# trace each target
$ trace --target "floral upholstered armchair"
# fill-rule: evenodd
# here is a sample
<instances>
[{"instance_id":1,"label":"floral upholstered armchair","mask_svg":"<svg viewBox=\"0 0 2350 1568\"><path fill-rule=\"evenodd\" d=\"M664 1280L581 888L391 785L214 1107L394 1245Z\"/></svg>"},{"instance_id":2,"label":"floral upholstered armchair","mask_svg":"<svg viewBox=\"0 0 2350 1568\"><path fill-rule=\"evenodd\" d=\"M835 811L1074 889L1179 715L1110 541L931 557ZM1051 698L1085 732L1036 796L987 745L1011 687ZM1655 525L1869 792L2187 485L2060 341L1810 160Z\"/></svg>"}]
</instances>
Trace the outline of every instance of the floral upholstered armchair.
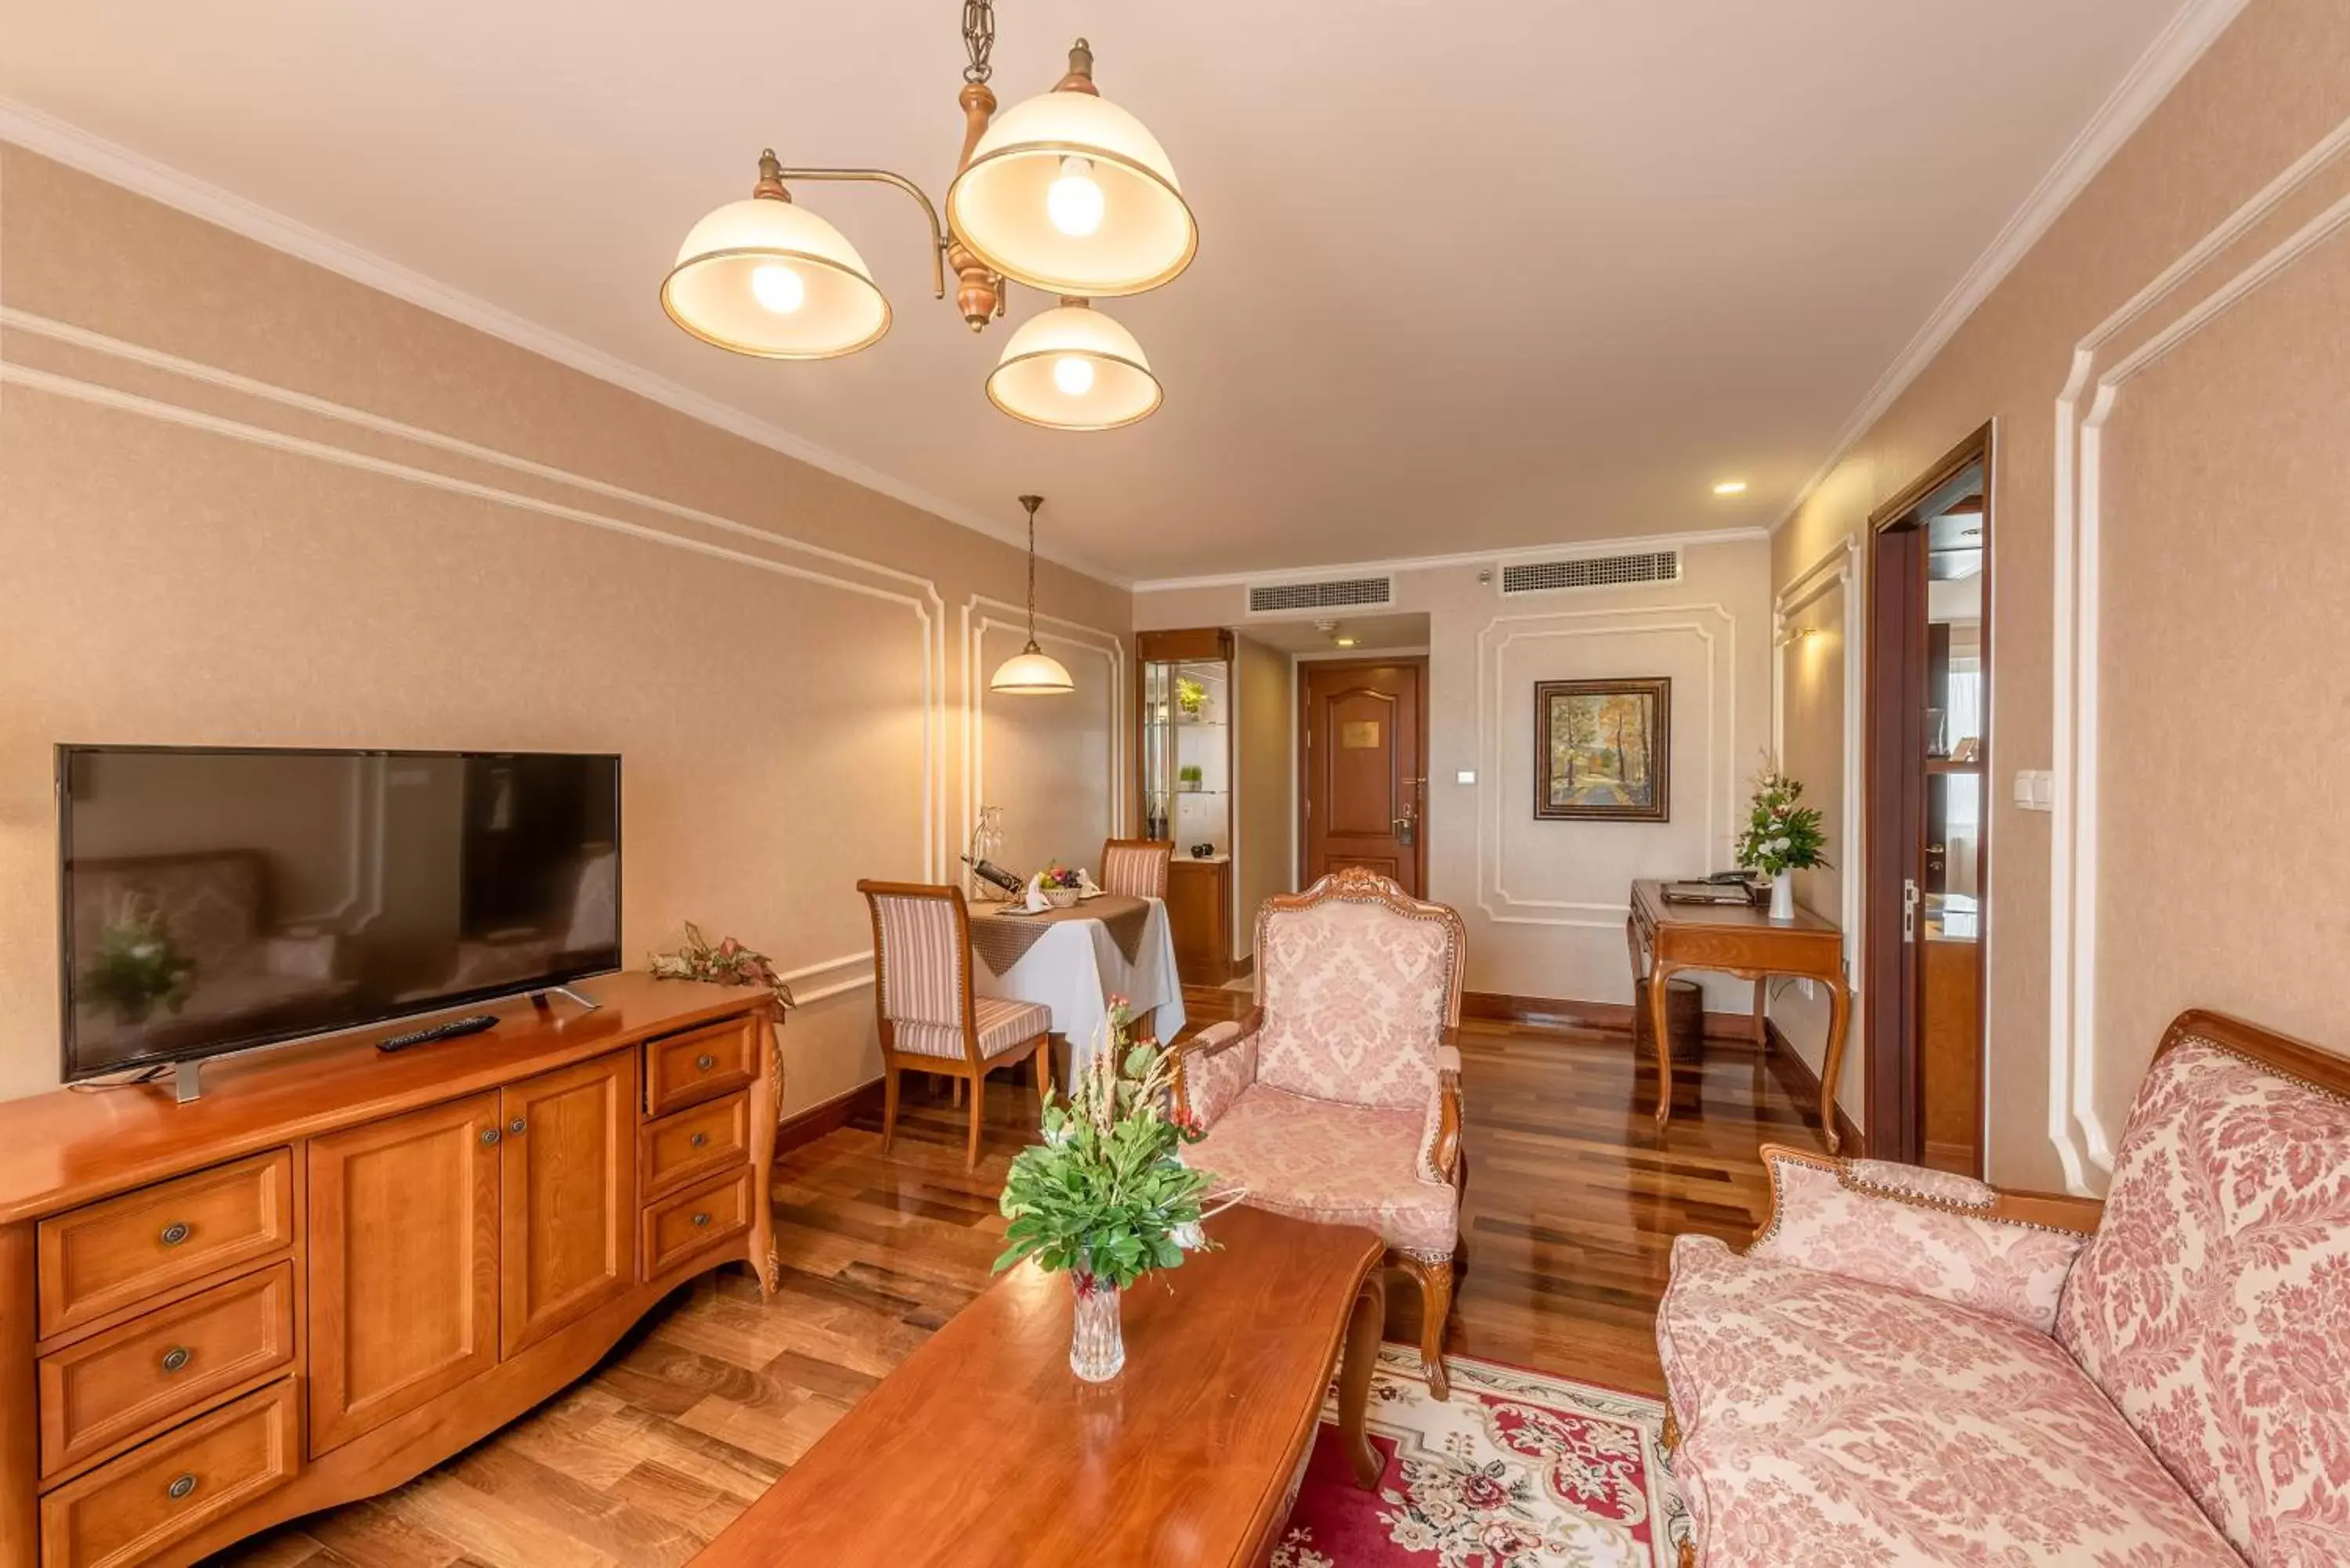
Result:
<instances>
[{"instance_id":1,"label":"floral upholstered armchair","mask_svg":"<svg viewBox=\"0 0 2350 1568\"><path fill-rule=\"evenodd\" d=\"M1440 1399L1449 1392L1440 1350L1451 1304L1462 1170L1457 1034L1465 934L1460 916L1449 908L1410 898L1391 880L1352 867L1329 875L1302 894L1269 898L1258 915L1259 1004L1243 1020L1213 1025L1186 1044L1178 1061L1177 1092L1182 1112L1207 1130L1188 1160L1247 1192L1248 1203L1309 1220L1365 1225L1384 1238L1388 1265L1409 1272L1423 1293L1421 1360L1430 1391Z\"/></svg>"},{"instance_id":2,"label":"floral upholstered armchair","mask_svg":"<svg viewBox=\"0 0 2350 1568\"><path fill-rule=\"evenodd\" d=\"M1774 1212L1742 1256L1711 1237L1679 1236L1656 1330L1678 1432L1672 1465L1695 1527L1682 1560L1697 1568L2334 1568L2350 1562L2350 1060L2214 1013L2189 1012L2173 1023L2137 1096L2104 1202L2003 1192L1964 1177L1766 1147Z\"/></svg>"}]
</instances>

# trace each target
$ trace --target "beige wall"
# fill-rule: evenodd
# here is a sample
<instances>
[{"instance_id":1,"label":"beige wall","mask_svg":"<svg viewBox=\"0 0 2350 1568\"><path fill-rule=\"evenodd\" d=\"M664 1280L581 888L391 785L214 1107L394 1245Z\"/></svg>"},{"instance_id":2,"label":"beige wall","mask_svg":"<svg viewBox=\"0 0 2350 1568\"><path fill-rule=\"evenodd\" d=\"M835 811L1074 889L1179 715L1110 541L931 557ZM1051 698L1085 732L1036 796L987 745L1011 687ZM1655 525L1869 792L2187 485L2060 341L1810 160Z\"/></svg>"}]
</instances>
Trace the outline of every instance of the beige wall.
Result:
<instances>
[{"instance_id":1,"label":"beige wall","mask_svg":"<svg viewBox=\"0 0 2350 1568\"><path fill-rule=\"evenodd\" d=\"M2350 15L2334 0L2262 0L2246 10L1887 413L1851 449L1774 543L1774 582L1785 587L1864 528L1867 513L1986 419L1995 421L1991 826L1988 1158L1992 1178L2015 1185L2101 1189L2130 1096L2168 1017L2189 1004L2217 1006L2340 1048L2350 1044L2337 985L2350 904L2350 822L2339 784L2350 722L2341 687L2340 607L2350 587L2349 360L2342 349L2350 298L2350 161L2338 153L2350 111ZM1788 750L1825 761L1841 750L1826 660L1792 685ZM2074 799L2052 816L2012 806L2015 770L2054 767L2070 779ZM2076 671L2065 627L2092 639Z\"/></svg>"},{"instance_id":2,"label":"beige wall","mask_svg":"<svg viewBox=\"0 0 2350 1568\"><path fill-rule=\"evenodd\" d=\"M600 750L623 753L627 849L622 940L631 958L672 942L686 918L768 949L816 994L785 1031L787 1109L823 1100L876 1075L861 876L915 877L952 866L978 795L1004 800L1036 852L1090 861L1125 813L1129 596L1046 564L1038 575L1045 640L1079 678L1076 700L1020 702L979 696L993 662L1014 649L1024 569L1017 551L449 321L9 146L0 146L0 1097L42 1091L57 1078L56 879L51 747L59 741ZM823 376L824 366L775 366L773 374Z\"/></svg>"},{"instance_id":3,"label":"beige wall","mask_svg":"<svg viewBox=\"0 0 2350 1568\"><path fill-rule=\"evenodd\" d=\"M1392 610L1430 618L1429 894L1461 911L1470 934L1467 981L1471 991L1594 1002L1627 1002L1632 990L1624 935L1628 884L1636 877L1688 875L1729 866L1736 817L1770 734L1768 545L1750 538L1687 548L1682 581L1663 587L1571 591L1505 600L1468 565L1397 573ZM1674 679L1671 821L1659 825L1537 822L1532 815L1533 685L1540 680L1656 675ZM1139 627L1244 625L1245 589L1232 587L1141 593L1134 600ZM1752 993L1744 981L1708 979L1708 1006L1743 1011ZM1474 785L1455 782L1462 769L1477 774Z\"/></svg>"},{"instance_id":4,"label":"beige wall","mask_svg":"<svg viewBox=\"0 0 2350 1568\"><path fill-rule=\"evenodd\" d=\"M1235 851L1233 875L1232 955L1236 960L1253 953L1255 914L1266 898L1295 889L1295 754L1296 732L1295 666L1287 654L1243 635L1235 639L1233 725Z\"/></svg>"}]
</instances>

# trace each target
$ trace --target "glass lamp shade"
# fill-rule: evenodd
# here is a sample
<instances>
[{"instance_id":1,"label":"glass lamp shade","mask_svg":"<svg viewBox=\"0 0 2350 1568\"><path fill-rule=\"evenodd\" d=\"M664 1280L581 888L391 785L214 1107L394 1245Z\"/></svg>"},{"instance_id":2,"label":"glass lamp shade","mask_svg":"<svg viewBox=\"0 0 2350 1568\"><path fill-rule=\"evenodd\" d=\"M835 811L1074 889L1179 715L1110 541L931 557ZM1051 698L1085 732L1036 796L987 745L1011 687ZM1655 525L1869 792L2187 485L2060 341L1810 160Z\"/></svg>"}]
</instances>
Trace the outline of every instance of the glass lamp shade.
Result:
<instances>
[{"instance_id":1,"label":"glass lamp shade","mask_svg":"<svg viewBox=\"0 0 2350 1568\"><path fill-rule=\"evenodd\" d=\"M1013 334L986 385L987 395L999 410L1024 421L1050 428L1076 431L1106 430L1135 422L1156 411L1164 395L1136 337L1118 322L1083 305L1064 305L1032 317Z\"/></svg>"},{"instance_id":2,"label":"glass lamp shade","mask_svg":"<svg viewBox=\"0 0 2350 1568\"><path fill-rule=\"evenodd\" d=\"M789 201L756 196L722 205L694 224L661 288L661 303L671 317L690 335L735 353L771 358L816 359L847 355L873 344L889 329L891 310L855 246L828 222Z\"/></svg>"},{"instance_id":3,"label":"glass lamp shade","mask_svg":"<svg viewBox=\"0 0 2350 1568\"><path fill-rule=\"evenodd\" d=\"M1032 639L1023 652L1002 664L990 680L990 690L1003 694L1057 694L1074 691L1074 680L1064 666L1042 651Z\"/></svg>"},{"instance_id":4,"label":"glass lamp shade","mask_svg":"<svg viewBox=\"0 0 2350 1568\"><path fill-rule=\"evenodd\" d=\"M1090 296L1115 296L1146 291L1170 282L1188 266L1197 248L1197 226L1163 148L1134 115L1089 92L1057 89L1024 101L994 119L946 192L948 226L982 262L1007 277L1045 292ZM1091 167L1081 171L1101 192L1097 215L1086 233L1070 233L1056 223L1052 191L1070 159L1083 160Z\"/></svg>"}]
</instances>

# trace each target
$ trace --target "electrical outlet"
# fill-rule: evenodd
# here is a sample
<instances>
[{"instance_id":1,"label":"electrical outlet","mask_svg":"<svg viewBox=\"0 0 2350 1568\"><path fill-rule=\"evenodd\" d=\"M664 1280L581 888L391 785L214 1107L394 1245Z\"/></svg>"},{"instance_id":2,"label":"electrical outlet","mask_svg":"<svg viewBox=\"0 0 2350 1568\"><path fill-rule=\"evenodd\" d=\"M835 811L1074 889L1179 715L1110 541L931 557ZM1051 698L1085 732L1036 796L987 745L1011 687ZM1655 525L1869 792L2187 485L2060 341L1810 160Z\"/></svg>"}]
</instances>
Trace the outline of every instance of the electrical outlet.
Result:
<instances>
[{"instance_id":1,"label":"electrical outlet","mask_svg":"<svg viewBox=\"0 0 2350 1568\"><path fill-rule=\"evenodd\" d=\"M1457 770L1456 774L1456 784L1471 786L1477 783L1477 773L1473 770Z\"/></svg>"}]
</instances>

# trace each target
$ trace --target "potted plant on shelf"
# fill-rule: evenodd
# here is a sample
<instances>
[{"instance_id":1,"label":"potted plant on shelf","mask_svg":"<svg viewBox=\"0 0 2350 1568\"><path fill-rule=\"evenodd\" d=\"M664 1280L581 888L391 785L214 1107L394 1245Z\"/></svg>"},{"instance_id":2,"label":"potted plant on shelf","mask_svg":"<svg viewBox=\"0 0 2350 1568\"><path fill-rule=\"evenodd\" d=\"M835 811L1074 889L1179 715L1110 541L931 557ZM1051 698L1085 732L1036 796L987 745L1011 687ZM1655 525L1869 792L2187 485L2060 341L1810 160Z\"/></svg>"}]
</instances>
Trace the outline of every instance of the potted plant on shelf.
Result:
<instances>
[{"instance_id":1,"label":"potted plant on shelf","mask_svg":"<svg viewBox=\"0 0 2350 1568\"><path fill-rule=\"evenodd\" d=\"M1203 784L1203 770L1200 764L1183 764L1179 766L1178 773L1179 790L1185 793L1198 793Z\"/></svg>"},{"instance_id":2,"label":"potted plant on shelf","mask_svg":"<svg viewBox=\"0 0 2350 1568\"><path fill-rule=\"evenodd\" d=\"M1203 683L1189 676L1177 675L1176 687L1178 705L1185 722L1197 722L1203 719L1207 694Z\"/></svg>"},{"instance_id":3,"label":"potted plant on shelf","mask_svg":"<svg viewBox=\"0 0 2350 1568\"><path fill-rule=\"evenodd\" d=\"M1047 1096L1041 1143L1021 1150L1013 1162L999 1207L1009 1220L1006 1248L993 1265L998 1273L1029 1259L1045 1272L1069 1274L1074 1301L1071 1370L1088 1382L1107 1381L1125 1365L1119 1306L1122 1293L1149 1272L1180 1267L1187 1249L1203 1248L1201 1196L1211 1178L1182 1164L1180 1147L1202 1136L1189 1124L1171 1120L1169 1108L1174 1054L1154 1043L1131 1044L1129 1005L1123 997L1111 998L1105 1039L1087 1063L1066 1101Z\"/></svg>"},{"instance_id":4,"label":"potted plant on shelf","mask_svg":"<svg viewBox=\"0 0 2350 1568\"><path fill-rule=\"evenodd\" d=\"M1781 772L1775 760L1767 756L1756 778L1749 819L1737 846L1736 861L1742 867L1761 870L1772 878L1770 916L1774 921L1794 919L1792 871L1828 867L1820 811L1800 805L1803 784Z\"/></svg>"}]
</instances>

